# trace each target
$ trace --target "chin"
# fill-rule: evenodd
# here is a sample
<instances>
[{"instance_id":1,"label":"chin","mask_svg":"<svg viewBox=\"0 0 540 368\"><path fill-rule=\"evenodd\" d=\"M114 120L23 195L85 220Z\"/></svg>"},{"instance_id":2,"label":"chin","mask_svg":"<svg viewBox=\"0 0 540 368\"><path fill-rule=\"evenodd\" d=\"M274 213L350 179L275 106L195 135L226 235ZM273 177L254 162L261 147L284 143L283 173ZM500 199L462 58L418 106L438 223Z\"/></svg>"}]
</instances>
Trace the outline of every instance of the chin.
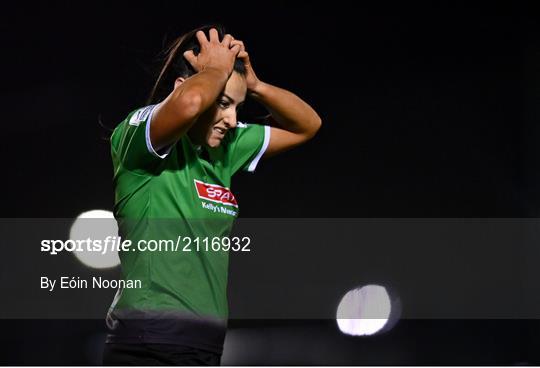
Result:
<instances>
[{"instance_id":1,"label":"chin","mask_svg":"<svg viewBox=\"0 0 540 368\"><path fill-rule=\"evenodd\" d=\"M212 148L215 148L221 145L221 140L216 138L212 138L208 140L207 145Z\"/></svg>"}]
</instances>

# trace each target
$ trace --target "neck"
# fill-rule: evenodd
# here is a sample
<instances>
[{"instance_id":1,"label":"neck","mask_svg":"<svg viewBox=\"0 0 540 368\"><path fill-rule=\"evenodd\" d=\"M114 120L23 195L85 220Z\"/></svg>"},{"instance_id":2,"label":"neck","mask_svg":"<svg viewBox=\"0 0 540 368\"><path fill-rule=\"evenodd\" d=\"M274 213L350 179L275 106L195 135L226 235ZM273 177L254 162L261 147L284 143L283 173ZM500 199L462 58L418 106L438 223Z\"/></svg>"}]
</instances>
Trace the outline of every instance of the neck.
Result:
<instances>
[{"instance_id":1,"label":"neck","mask_svg":"<svg viewBox=\"0 0 540 368\"><path fill-rule=\"evenodd\" d=\"M193 130L195 129L190 129L187 133L191 141L194 145L203 146L205 146L204 141L205 140L201 138L200 134L197 134L197 132Z\"/></svg>"}]
</instances>

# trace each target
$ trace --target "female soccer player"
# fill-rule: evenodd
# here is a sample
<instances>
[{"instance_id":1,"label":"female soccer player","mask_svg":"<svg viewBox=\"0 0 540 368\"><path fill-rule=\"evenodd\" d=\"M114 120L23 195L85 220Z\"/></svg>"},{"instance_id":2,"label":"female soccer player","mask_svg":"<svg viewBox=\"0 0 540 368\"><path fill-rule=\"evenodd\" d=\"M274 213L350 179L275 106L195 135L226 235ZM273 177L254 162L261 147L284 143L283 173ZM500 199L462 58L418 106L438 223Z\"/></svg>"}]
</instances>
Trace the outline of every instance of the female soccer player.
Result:
<instances>
[{"instance_id":1,"label":"female soccer player","mask_svg":"<svg viewBox=\"0 0 540 368\"><path fill-rule=\"evenodd\" d=\"M142 246L121 252L122 274L125 280L142 280L142 287L119 290L107 316L110 331L104 353L104 364L123 365L219 365L224 341L228 310L226 293L228 266L228 253L233 245L224 241L217 248L208 246L204 239L227 238L238 211L238 204L230 189L232 176L240 169L254 171L261 157L266 158L302 144L314 136L322 123L318 114L305 102L293 93L261 81L255 74L243 42L224 32L218 27L203 27L185 34L174 42L152 92L149 105L133 112L116 128L111 137L111 151L114 169L115 204L114 211L122 237ZM237 121L237 111L247 96L263 104L270 113L272 126L246 125ZM166 249L151 247L152 241L173 239Z\"/></svg>"}]
</instances>

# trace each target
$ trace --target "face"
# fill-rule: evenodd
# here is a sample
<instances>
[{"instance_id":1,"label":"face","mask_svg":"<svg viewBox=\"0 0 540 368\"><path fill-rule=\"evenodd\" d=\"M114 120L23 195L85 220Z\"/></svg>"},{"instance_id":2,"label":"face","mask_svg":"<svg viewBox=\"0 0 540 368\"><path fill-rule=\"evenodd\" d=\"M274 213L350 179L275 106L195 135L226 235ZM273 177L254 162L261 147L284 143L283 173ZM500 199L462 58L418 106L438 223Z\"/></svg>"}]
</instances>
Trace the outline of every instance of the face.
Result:
<instances>
[{"instance_id":1,"label":"face","mask_svg":"<svg viewBox=\"0 0 540 368\"><path fill-rule=\"evenodd\" d=\"M218 147L229 130L237 127L237 115L238 109L244 102L247 90L245 78L236 72L233 72L226 85L223 91L218 97L214 105L213 105L201 115L189 132L190 138L197 144L206 145L210 147Z\"/></svg>"}]
</instances>

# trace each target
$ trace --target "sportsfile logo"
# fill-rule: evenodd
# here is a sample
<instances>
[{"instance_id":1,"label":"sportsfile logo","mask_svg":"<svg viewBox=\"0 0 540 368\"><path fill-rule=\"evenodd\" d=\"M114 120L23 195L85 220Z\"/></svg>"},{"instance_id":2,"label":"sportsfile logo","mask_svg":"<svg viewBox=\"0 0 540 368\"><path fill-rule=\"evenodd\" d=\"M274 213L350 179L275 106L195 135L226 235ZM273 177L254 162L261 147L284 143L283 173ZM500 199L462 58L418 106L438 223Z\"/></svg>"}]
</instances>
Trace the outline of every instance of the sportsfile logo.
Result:
<instances>
[{"instance_id":1,"label":"sportsfile logo","mask_svg":"<svg viewBox=\"0 0 540 368\"><path fill-rule=\"evenodd\" d=\"M238 207L237 202L232 192L227 188L218 185L205 183L198 180L194 180L196 188L199 198L229 206Z\"/></svg>"}]
</instances>

